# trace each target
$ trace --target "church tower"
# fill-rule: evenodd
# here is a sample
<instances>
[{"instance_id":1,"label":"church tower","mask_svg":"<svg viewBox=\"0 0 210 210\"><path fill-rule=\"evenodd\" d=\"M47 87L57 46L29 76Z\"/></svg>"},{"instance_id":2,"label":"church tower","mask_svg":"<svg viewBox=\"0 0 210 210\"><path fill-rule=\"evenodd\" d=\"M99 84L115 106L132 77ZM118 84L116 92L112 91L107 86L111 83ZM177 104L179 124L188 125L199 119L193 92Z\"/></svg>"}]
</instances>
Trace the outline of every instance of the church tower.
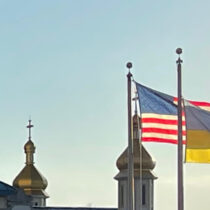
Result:
<instances>
[{"instance_id":1,"label":"church tower","mask_svg":"<svg viewBox=\"0 0 210 210\"><path fill-rule=\"evenodd\" d=\"M133 117L133 134L134 138L133 143L134 167L134 185L135 193L134 191L135 197L135 210L154 210L153 204L154 196L153 197L154 185L154 179L158 178L153 174L152 170L153 170L155 166L155 162L150 155L146 150L143 145L140 148L139 137L139 131L138 126L140 119L136 113ZM124 152L120 155L117 161L117 168L119 169L119 173L114 177L118 182L118 210L128 210L128 194L127 196L128 190L128 148L126 148ZM140 173L140 168L142 168L142 173ZM140 159L140 153L142 154ZM140 186L142 186L141 188L140 190Z\"/></svg>"},{"instance_id":2,"label":"church tower","mask_svg":"<svg viewBox=\"0 0 210 210\"><path fill-rule=\"evenodd\" d=\"M31 125L31 120L29 120L29 124L27 127L29 130L29 138L24 147L25 152L26 156L26 165L13 181L13 186L16 187L23 189L26 195L30 195L32 198L32 206L35 206L42 207L46 206L46 200L49 196L47 194L44 190L46 189L47 185L47 181L36 168L34 165L34 158L35 148L34 144L31 139L31 129L34 125Z\"/></svg>"}]
</instances>

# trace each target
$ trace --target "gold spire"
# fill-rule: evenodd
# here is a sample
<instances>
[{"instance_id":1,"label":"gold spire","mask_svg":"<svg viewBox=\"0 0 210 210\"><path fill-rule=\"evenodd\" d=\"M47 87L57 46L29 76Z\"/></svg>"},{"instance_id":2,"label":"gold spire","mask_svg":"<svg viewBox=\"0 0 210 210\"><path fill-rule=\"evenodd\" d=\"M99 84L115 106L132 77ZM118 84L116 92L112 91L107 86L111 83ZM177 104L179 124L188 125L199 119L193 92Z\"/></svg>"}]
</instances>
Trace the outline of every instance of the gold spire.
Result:
<instances>
[{"instance_id":1,"label":"gold spire","mask_svg":"<svg viewBox=\"0 0 210 210\"><path fill-rule=\"evenodd\" d=\"M29 130L29 135L28 140L24 146L24 148L26 155L26 165L13 181L13 186L18 187L23 189L27 195L44 195L45 197L49 197L48 196L44 190L47 186L48 185L47 181L36 168L34 165L34 158L33 156L35 152L35 148L34 144L31 139L31 128L34 126L31 124L31 120L29 120L29 123L27 127Z\"/></svg>"}]
</instances>

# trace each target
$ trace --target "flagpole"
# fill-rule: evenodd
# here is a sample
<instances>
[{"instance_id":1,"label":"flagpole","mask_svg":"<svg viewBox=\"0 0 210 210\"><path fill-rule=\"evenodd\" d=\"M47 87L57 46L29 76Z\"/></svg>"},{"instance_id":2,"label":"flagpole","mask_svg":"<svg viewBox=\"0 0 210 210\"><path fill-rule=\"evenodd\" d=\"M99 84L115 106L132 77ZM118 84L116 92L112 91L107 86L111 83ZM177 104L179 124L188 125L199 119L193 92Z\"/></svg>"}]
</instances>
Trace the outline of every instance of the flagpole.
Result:
<instances>
[{"instance_id":1,"label":"flagpole","mask_svg":"<svg viewBox=\"0 0 210 210\"><path fill-rule=\"evenodd\" d=\"M128 62L127 65L127 67L129 71L127 75L127 93L128 99L127 97L128 107L128 210L134 210L134 173L133 156L133 131L132 114L131 97L131 81L132 75L130 71L130 70L132 67L132 63Z\"/></svg>"},{"instance_id":2,"label":"flagpole","mask_svg":"<svg viewBox=\"0 0 210 210\"><path fill-rule=\"evenodd\" d=\"M138 139L139 143L139 191L140 189L139 197L140 209L142 208L142 144L140 134L140 118L138 117L137 102L138 98L137 89L136 91L136 95L134 99L132 100L135 100L135 113L134 111L137 121L137 130L133 129L137 132L133 133L134 139ZM137 206L136 209L138 208Z\"/></svg>"},{"instance_id":3,"label":"flagpole","mask_svg":"<svg viewBox=\"0 0 210 210\"><path fill-rule=\"evenodd\" d=\"M182 89L181 70L181 65L182 61L180 58L180 54L182 53L182 49L181 48L177 48L176 52L179 56L177 62L176 60L177 66L178 85L178 193L178 210L184 210L184 201L183 184L183 153L182 134Z\"/></svg>"}]
</instances>

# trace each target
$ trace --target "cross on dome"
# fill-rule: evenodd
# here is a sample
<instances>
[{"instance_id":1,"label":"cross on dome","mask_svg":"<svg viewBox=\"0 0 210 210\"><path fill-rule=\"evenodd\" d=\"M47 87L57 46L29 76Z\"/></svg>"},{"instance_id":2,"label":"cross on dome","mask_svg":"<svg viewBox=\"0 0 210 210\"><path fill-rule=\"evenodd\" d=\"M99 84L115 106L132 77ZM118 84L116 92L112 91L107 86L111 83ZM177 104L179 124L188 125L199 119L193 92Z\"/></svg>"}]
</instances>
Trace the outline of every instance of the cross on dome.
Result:
<instances>
[{"instance_id":1,"label":"cross on dome","mask_svg":"<svg viewBox=\"0 0 210 210\"><path fill-rule=\"evenodd\" d=\"M29 130L29 140L31 140L31 128L34 127L31 123L31 120L29 120L29 123L27 127Z\"/></svg>"},{"instance_id":2,"label":"cross on dome","mask_svg":"<svg viewBox=\"0 0 210 210\"><path fill-rule=\"evenodd\" d=\"M136 90L135 92L135 98L134 96L133 101L135 101L135 114L137 114L137 106L138 94Z\"/></svg>"}]
</instances>

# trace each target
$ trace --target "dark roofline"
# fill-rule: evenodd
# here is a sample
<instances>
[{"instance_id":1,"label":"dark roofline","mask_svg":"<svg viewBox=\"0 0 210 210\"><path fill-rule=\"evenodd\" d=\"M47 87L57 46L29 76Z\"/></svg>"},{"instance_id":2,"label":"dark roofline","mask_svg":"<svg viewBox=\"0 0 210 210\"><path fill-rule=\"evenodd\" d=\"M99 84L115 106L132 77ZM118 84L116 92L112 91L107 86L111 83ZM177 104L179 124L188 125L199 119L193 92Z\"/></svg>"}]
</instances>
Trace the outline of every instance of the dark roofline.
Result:
<instances>
[{"instance_id":1,"label":"dark roofline","mask_svg":"<svg viewBox=\"0 0 210 210\"><path fill-rule=\"evenodd\" d=\"M117 210L117 208L112 208L96 207L35 207L33 208L39 210L43 209L56 210Z\"/></svg>"},{"instance_id":2,"label":"dark roofline","mask_svg":"<svg viewBox=\"0 0 210 210\"><path fill-rule=\"evenodd\" d=\"M1 181L0 180L0 185L3 185L4 186L4 190L3 188L2 190L0 186L0 196L6 196L14 194L18 193L17 192L17 190L13 187L9 185L8 184Z\"/></svg>"}]
</instances>

